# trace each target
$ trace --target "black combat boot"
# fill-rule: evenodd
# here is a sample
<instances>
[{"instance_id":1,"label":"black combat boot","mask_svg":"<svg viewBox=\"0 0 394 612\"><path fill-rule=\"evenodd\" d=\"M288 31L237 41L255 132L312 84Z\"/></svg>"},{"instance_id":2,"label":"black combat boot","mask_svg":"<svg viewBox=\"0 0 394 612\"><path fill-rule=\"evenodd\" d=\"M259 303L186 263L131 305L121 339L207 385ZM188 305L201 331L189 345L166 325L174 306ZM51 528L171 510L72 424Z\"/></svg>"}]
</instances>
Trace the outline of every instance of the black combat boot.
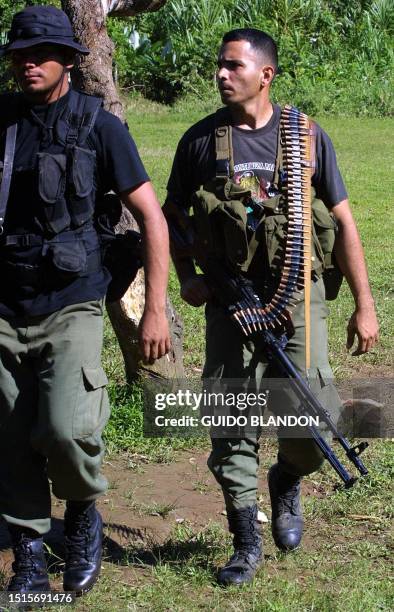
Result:
<instances>
[{"instance_id":1,"label":"black combat boot","mask_svg":"<svg viewBox=\"0 0 394 612\"><path fill-rule=\"evenodd\" d=\"M43 546L43 538L37 533L31 530L14 526L8 526L12 540L13 550L15 559L12 565L14 573L9 583L7 590L13 592L32 593L50 591L50 586L48 576L45 556Z\"/></svg>"},{"instance_id":2,"label":"black combat boot","mask_svg":"<svg viewBox=\"0 0 394 612\"><path fill-rule=\"evenodd\" d=\"M93 502L74 502L68 501L64 518L66 554L63 584L65 591L75 591L77 595L81 595L91 589L99 577L101 567L102 551L102 519Z\"/></svg>"},{"instance_id":3,"label":"black combat boot","mask_svg":"<svg viewBox=\"0 0 394 612\"><path fill-rule=\"evenodd\" d=\"M275 464L270 469L268 473L268 482L271 501L272 513L272 533L276 546L283 551L291 551L298 547L301 541L303 530L303 519L301 509L300 499L301 479L284 471L280 464Z\"/></svg>"},{"instance_id":4,"label":"black combat boot","mask_svg":"<svg viewBox=\"0 0 394 612\"><path fill-rule=\"evenodd\" d=\"M262 539L258 526L257 519L257 505L252 505L239 510L229 511L227 514L230 532L234 534L233 544L235 552L224 567L219 571L218 578L219 584L226 585L240 585L246 583L251 582L263 558Z\"/></svg>"}]
</instances>

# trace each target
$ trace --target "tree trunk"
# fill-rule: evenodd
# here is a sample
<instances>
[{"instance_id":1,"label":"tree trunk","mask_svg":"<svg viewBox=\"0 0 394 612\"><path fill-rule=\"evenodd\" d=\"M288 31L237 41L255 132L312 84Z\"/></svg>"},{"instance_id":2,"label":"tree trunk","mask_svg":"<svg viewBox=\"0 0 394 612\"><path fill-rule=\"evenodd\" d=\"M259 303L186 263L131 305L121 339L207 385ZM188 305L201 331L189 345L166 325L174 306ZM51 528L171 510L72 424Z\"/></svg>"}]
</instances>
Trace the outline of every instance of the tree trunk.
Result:
<instances>
[{"instance_id":1,"label":"tree trunk","mask_svg":"<svg viewBox=\"0 0 394 612\"><path fill-rule=\"evenodd\" d=\"M134 16L137 14L142 12L155 11L162 7L165 4L166 0L101 0L102 7L105 15L112 14L119 16Z\"/></svg>"},{"instance_id":2,"label":"tree trunk","mask_svg":"<svg viewBox=\"0 0 394 612\"><path fill-rule=\"evenodd\" d=\"M90 54L73 69L72 79L74 87L87 93L103 97L105 108L124 121L121 102L112 77L112 58L114 46L107 33L105 25L105 10L103 5L118 5L123 14L135 14L140 11L161 6L164 2L158 0L149 2L145 0L107 2L106 0L86 0L82 3L78 0L62 0L62 6L72 22L76 38L90 49ZM167 314L169 322L173 349L171 353L157 361L153 366L142 365L138 348L137 337L138 323L143 312L144 300L144 277L141 270L121 301L107 306L108 313L124 357L127 380L133 380L143 372L148 372L152 375L168 378L184 378L182 347L183 328L181 320L167 299ZM123 207L123 216L115 231L123 232L127 229L136 227L136 223L129 211Z\"/></svg>"}]
</instances>

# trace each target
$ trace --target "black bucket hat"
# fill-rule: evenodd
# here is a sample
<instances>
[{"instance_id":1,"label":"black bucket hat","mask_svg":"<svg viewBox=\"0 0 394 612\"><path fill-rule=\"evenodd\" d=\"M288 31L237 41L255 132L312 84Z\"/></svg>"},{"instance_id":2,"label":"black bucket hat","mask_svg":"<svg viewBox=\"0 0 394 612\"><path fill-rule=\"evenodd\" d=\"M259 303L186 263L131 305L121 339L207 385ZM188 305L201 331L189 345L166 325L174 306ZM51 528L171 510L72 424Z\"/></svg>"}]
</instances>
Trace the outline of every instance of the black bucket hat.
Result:
<instances>
[{"instance_id":1,"label":"black bucket hat","mask_svg":"<svg viewBox=\"0 0 394 612\"><path fill-rule=\"evenodd\" d=\"M62 11L52 6L30 6L15 15L12 22L10 31L8 33L8 42L4 45L0 46L0 57L11 51L44 44L54 44L72 48L78 52L85 55L89 54L89 49L78 43L75 39L73 30L68 16Z\"/></svg>"}]
</instances>

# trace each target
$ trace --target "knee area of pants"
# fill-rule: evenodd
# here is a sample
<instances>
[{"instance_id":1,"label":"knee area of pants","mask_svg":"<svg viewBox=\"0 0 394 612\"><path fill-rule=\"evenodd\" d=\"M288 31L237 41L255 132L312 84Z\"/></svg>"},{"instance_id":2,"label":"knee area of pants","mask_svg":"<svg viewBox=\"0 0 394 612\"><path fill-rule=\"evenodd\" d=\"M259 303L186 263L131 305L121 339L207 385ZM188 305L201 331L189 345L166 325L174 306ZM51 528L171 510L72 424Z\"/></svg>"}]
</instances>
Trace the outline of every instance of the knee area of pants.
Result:
<instances>
[{"instance_id":1,"label":"knee area of pants","mask_svg":"<svg viewBox=\"0 0 394 612\"><path fill-rule=\"evenodd\" d=\"M301 477L306 476L319 470L322 466L324 462L324 458L320 450L316 448L316 450L307 452L303 455L299 452L293 455L289 453L284 456L283 454L279 453L278 458L279 463L280 463L285 471L296 476L300 476Z\"/></svg>"},{"instance_id":2,"label":"knee area of pants","mask_svg":"<svg viewBox=\"0 0 394 612\"><path fill-rule=\"evenodd\" d=\"M211 471L214 475L217 467L217 462L215 459L215 458L211 452L207 460L207 465L210 471Z\"/></svg>"},{"instance_id":3,"label":"knee area of pants","mask_svg":"<svg viewBox=\"0 0 394 612\"><path fill-rule=\"evenodd\" d=\"M213 473L217 472L219 466L226 462L226 458L230 457L235 454L239 453L239 441L234 442L234 441L227 439L222 439L218 438L212 440L212 449L210 454L207 460L207 465Z\"/></svg>"},{"instance_id":4,"label":"knee area of pants","mask_svg":"<svg viewBox=\"0 0 394 612\"><path fill-rule=\"evenodd\" d=\"M48 457L50 455L67 455L72 449L75 443L71 436L68 435L64 432L52 431L48 430L44 435L32 436L32 445L34 449Z\"/></svg>"},{"instance_id":5,"label":"knee area of pants","mask_svg":"<svg viewBox=\"0 0 394 612\"><path fill-rule=\"evenodd\" d=\"M292 472L299 476L306 476L315 472L319 470L322 466L324 462L324 458L316 457L305 463L301 463L293 464L292 468Z\"/></svg>"}]
</instances>

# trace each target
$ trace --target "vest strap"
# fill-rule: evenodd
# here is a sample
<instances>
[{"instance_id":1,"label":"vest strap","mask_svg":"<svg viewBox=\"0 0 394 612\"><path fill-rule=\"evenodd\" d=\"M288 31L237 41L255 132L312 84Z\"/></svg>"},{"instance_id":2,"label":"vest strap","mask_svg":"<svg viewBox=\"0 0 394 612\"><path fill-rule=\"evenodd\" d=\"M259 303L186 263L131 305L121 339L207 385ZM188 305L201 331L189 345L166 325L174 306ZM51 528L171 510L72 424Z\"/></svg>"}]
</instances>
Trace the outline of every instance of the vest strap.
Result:
<instances>
[{"instance_id":1,"label":"vest strap","mask_svg":"<svg viewBox=\"0 0 394 612\"><path fill-rule=\"evenodd\" d=\"M283 150L282 141L283 119L283 114L281 113L280 123L278 131L277 142L276 157L275 161L274 178L274 184L278 188L280 184L280 172L283 166Z\"/></svg>"},{"instance_id":2,"label":"vest strap","mask_svg":"<svg viewBox=\"0 0 394 612\"><path fill-rule=\"evenodd\" d=\"M69 147L76 145L83 146L87 139L93 127L100 109L103 103L102 99L72 90L70 90L70 99L66 107L56 121L55 126L56 140L60 143Z\"/></svg>"},{"instance_id":3,"label":"vest strap","mask_svg":"<svg viewBox=\"0 0 394 612\"><path fill-rule=\"evenodd\" d=\"M220 109L216 112L215 119L215 140L216 162L216 178L231 177L234 175L234 166L232 140L232 128L229 122L228 113L222 109Z\"/></svg>"},{"instance_id":4,"label":"vest strap","mask_svg":"<svg viewBox=\"0 0 394 612\"><path fill-rule=\"evenodd\" d=\"M0 190L0 236L3 232L3 227L9 194L12 175L15 151L17 131L17 124L15 123L7 128L2 178Z\"/></svg>"},{"instance_id":5,"label":"vest strap","mask_svg":"<svg viewBox=\"0 0 394 612\"><path fill-rule=\"evenodd\" d=\"M0 239L0 246L5 247L16 247L25 248L47 244L73 242L80 237L82 239L89 234L97 236L97 231L92 227L89 228L73 230L68 230L56 235L52 238L47 239L36 234L26 234L8 235Z\"/></svg>"}]
</instances>

